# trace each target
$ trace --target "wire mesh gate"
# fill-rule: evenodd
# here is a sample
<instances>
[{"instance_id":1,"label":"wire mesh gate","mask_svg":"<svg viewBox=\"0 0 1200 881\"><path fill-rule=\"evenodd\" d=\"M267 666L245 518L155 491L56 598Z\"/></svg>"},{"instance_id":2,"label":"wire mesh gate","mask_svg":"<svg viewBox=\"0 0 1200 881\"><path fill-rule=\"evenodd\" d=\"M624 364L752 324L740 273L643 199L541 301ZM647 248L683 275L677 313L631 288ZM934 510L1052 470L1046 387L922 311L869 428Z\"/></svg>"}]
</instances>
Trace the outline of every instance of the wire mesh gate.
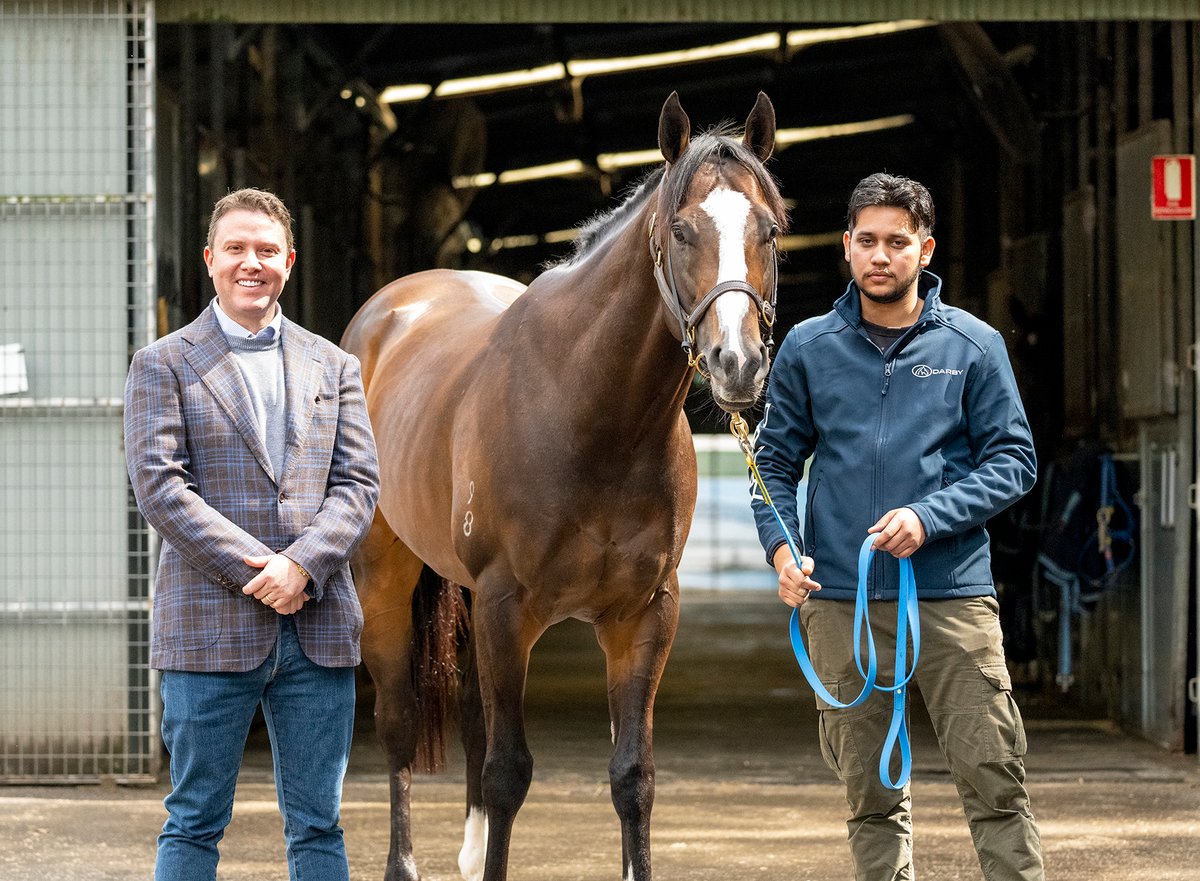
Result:
<instances>
[{"instance_id":1,"label":"wire mesh gate","mask_svg":"<svg viewBox=\"0 0 1200 881\"><path fill-rule=\"evenodd\" d=\"M155 338L153 207L153 3L110 0L19 2L0 1L0 550L0 782L152 779L158 764L157 712L148 654L153 537L136 511L125 472L122 441L122 391L130 354Z\"/></svg>"}]
</instances>

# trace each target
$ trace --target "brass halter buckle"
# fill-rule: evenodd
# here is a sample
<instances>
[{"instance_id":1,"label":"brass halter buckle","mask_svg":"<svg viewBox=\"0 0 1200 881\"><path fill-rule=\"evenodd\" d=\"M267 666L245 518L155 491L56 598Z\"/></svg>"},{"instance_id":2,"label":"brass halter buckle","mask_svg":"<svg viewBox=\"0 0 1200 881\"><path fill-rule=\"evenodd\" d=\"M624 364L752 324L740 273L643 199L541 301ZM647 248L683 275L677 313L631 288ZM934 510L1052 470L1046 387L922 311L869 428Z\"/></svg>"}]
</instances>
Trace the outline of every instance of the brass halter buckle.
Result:
<instances>
[{"instance_id":1,"label":"brass halter buckle","mask_svg":"<svg viewBox=\"0 0 1200 881\"><path fill-rule=\"evenodd\" d=\"M689 367L696 369L698 373L706 379L710 379L710 374L707 369L703 353L698 353L695 340L695 327L688 329L686 333L686 339L683 344L683 348L687 356Z\"/></svg>"}]
</instances>

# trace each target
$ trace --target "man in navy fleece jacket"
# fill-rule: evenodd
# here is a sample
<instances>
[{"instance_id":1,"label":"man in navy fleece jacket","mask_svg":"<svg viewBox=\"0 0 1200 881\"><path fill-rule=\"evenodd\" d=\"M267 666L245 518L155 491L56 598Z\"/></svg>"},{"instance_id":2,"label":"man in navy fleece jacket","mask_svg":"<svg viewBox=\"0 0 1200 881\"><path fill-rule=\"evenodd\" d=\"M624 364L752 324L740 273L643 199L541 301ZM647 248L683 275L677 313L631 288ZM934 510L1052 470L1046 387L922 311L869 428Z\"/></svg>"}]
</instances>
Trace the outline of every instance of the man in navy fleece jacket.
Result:
<instances>
[{"instance_id":1,"label":"man in navy fleece jacket","mask_svg":"<svg viewBox=\"0 0 1200 881\"><path fill-rule=\"evenodd\" d=\"M1031 490L1036 472L1033 442L1003 340L989 325L941 301L941 279L926 270L934 251L932 198L925 186L905 178L877 173L859 182L850 199L843 249L854 278L831 312L796 325L783 342L772 370L765 413L755 439L755 460L783 520L802 548L798 566L773 515L752 487L752 503L762 544L779 575L779 597L799 610L816 672L834 698L847 703L863 686L854 660L853 613L859 546L868 534L877 534L875 549L912 561L920 602L922 645L916 679L964 806L986 881L1044 881L1040 839L1024 785L1025 734L1004 659L985 522ZM911 791L884 788L877 771L891 716L892 695L876 691L865 704L839 710L818 699L822 756L847 787L851 852L857 881L913 879ZM898 567L877 554L869 577L870 615L885 685L894 660ZM810 456L805 523L798 522L795 494Z\"/></svg>"}]
</instances>

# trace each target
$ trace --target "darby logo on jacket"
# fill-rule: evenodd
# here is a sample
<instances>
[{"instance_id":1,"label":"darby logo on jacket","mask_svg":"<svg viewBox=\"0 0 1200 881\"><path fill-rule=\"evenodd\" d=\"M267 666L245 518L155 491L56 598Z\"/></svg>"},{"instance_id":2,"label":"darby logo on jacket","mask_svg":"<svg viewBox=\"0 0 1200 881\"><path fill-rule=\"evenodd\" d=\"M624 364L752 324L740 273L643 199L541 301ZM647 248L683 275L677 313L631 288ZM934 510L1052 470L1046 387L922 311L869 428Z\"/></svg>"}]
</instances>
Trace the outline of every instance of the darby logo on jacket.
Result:
<instances>
[{"instance_id":1,"label":"darby logo on jacket","mask_svg":"<svg viewBox=\"0 0 1200 881\"><path fill-rule=\"evenodd\" d=\"M912 367L911 371L914 376L922 379L931 377L937 375L945 375L956 376L961 375L964 371L960 369L946 368L935 368L925 364L919 364Z\"/></svg>"}]
</instances>

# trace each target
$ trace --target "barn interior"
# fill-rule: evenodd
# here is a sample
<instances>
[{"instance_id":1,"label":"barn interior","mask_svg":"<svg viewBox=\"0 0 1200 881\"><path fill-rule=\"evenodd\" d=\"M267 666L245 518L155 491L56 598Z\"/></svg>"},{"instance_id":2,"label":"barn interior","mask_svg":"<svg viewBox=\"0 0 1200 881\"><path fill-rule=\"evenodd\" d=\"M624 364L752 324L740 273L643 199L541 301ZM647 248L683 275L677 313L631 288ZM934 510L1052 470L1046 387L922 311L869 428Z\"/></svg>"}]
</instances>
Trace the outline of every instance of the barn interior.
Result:
<instances>
[{"instance_id":1,"label":"barn interior","mask_svg":"<svg viewBox=\"0 0 1200 881\"><path fill-rule=\"evenodd\" d=\"M792 230L783 243L777 340L794 323L825 311L847 282L841 247L846 197L859 179L881 169L926 182L939 208L933 269L946 281L946 299L983 317L1006 336L1044 468L1090 444L1110 448L1144 516L1139 554L1075 620L1076 667L1067 701L1176 750L1196 750L1195 705L1185 692L1197 666L1191 487L1195 384L1188 353L1194 335L1196 236L1193 225L1152 223L1131 170L1153 153L1193 153L1200 108L1200 24L1180 22L890 22L827 25L695 23L499 25L160 23L157 28L157 221L160 333L192 319L210 298L200 258L211 204L231 188L252 184L277 191L296 213L298 268L283 300L287 313L334 341L370 294L397 276L432 267L482 269L529 282L545 264L569 252L576 226L613 206L654 165L658 111L673 89L697 127L744 119L761 89L775 102L779 135L771 164L790 206ZM1032 665L1026 686L1054 693L1058 646L1053 608L1040 607L1032 583L1046 498L1035 491L1027 504L993 527L1012 660ZM725 430L711 410L698 404L688 412L698 433Z\"/></svg>"}]
</instances>

